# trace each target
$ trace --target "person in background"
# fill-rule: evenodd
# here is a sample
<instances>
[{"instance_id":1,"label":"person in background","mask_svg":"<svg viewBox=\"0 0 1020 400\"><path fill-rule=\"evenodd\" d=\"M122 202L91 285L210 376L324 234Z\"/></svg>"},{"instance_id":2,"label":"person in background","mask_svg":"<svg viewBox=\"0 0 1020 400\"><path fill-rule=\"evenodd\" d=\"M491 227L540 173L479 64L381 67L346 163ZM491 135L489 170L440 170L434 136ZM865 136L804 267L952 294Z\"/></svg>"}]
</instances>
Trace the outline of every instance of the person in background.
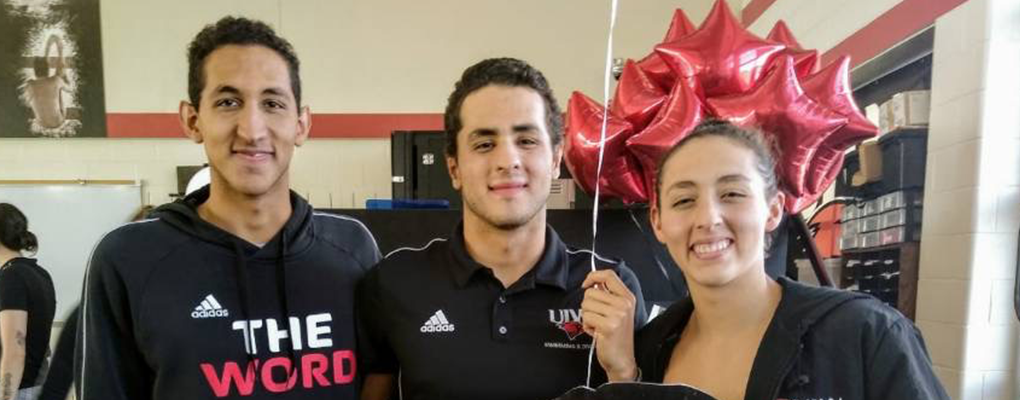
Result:
<instances>
[{"instance_id":1,"label":"person in background","mask_svg":"<svg viewBox=\"0 0 1020 400\"><path fill-rule=\"evenodd\" d=\"M24 256L24 252L35 253L38 248L38 241L35 235L28 230L28 222L24 214L12 204L0 202L0 283L0 375L0 400L24 400L33 399L39 394L41 377L45 376L51 329L56 307L56 294L50 274L33 259Z\"/></svg>"},{"instance_id":2,"label":"person in background","mask_svg":"<svg viewBox=\"0 0 1020 400\"><path fill-rule=\"evenodd\" d=\"M51 359L49 371L43 384L38 400L63 400L67 399L73 380L73 362L78 320L80 311L80 305L76 305L66 317ZM139 208L131 219L133 223L144 219L156 208L152 205L146 205Z\"/></svg>"},{"instance_id":3,"label":"person in background","mask_svg":"<svg viewBox=\"0 0 1020 400\"><path fill-rule=\"evenodd\" d=\"M634 346L621 340L603 342L605 361L624 365L632 363L641 369L641 382L692 385L721 400L830 399L892 400L907 399L941 400L949 398L935 375L922 338L913 323L894 309L865 294L809 286L781 277L774 281L763 270L770 235L783 215L784 194L778 190L775 157L760 132L740 128L726 122L711 120L699 125L665 155L658 170L657 201L650 212L652 228L686 276L691 296L675 304L640 331Z\"/></svg>"}]
</instances>

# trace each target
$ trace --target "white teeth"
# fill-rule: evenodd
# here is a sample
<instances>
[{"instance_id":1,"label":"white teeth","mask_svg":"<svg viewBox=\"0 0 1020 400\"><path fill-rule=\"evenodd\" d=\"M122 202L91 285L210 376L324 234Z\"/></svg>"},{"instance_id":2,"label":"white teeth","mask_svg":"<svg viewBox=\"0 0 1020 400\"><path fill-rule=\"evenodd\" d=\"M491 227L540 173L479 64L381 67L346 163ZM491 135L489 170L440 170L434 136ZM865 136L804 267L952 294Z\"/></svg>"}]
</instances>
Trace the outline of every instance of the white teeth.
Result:
<instances>
[{"instance_id":1,"label":"white teeth","mask_svg":"<svg viewBox=\"0 0 1020 400\"><path fill-rule=\"evenodd\" d=\"M730 244L730 240L723 240L712 243L695 245L694 248L695 253L699 254L703 254L717 252L726 249Z\"/></svg>"}]
</instances>

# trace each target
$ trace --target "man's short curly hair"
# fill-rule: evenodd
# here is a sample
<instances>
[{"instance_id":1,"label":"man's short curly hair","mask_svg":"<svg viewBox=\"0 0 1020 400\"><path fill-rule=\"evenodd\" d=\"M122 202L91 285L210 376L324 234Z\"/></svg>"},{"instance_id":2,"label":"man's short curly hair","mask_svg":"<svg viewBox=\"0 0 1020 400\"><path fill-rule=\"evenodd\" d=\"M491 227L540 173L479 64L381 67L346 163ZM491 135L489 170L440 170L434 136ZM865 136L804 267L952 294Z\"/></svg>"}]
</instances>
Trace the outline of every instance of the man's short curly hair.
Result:
<instances>
[{"instance_id":1,"label":"man's short curly hair","mask_svg":"<svg viewBox=\"0 0 1020 400\"><path fill-rule=\"evenodd\" d=\"M542 98L545 106L546 126L553 147L558 146L562 140L563 123L561 110L546 79L541 72L524 61L512 58L494 58L481 61L466 69L449 97L444 117L446 140L446 155L452 157L457 157L457 134L462 129L461 110L464 99L472 93L489 85L496 85L512 87L525 87L536 91Z\"/></svg>"},{"instance_id":2,"label":"man's short curly hair","mask_svg":"<svg viewBox=\"0 0 1020 400\"><path fill-rule=\"evenodd\" d=\"M288 41L277 35L273 29L263 22L240 17L227 16L221 19L214 24L205 26L195 37L188 47L188 60L189 64L188 83L188 95L193 106L199 108L201 93L205 85L205 77L204 64L210 54L221 47L229 45L254 45L263 46L274 51L284 59L288 66L291 88L299 109L301 104L301 85L299 73L299 61L291 45Z\"/></svg>"}]
</instances>

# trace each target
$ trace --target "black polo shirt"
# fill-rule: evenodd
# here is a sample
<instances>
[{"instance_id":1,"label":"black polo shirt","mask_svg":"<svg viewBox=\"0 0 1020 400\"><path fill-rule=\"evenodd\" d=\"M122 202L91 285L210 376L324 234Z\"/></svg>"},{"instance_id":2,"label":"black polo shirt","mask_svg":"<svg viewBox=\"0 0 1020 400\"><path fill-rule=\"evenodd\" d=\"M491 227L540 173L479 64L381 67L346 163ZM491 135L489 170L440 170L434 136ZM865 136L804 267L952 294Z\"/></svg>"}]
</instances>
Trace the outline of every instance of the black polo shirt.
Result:
<instances>
[{"instance_id":1,"label":"black polo shirt","mask_svg":"<svg viewBox=\"0 0 1020 400\"><path fill-rule=\"evenodd\" d=\"M393 374L398 376L399 394L401 399L552 399L585 382L591 337L583 333L580 323L580 306L584 293L580 286L590 270L591 251L567 248L550 226L546 230L544 251L538 263L509 288L505 288L490 269L474 261L465 250L462 225L457 227L451 239L434 239L425 248L399 251L390 255L365 276L358 288L359 335L358 372L369 374ZM644 325L646 315L639 284L633 272L619 261L600 259L596 260L597 268L613 268L636 297L636 326ZM604 372L596 371L593 376L604 376ZM594 368L599 369L598 360L593 360Z\"/></svg>"}]
</instances>

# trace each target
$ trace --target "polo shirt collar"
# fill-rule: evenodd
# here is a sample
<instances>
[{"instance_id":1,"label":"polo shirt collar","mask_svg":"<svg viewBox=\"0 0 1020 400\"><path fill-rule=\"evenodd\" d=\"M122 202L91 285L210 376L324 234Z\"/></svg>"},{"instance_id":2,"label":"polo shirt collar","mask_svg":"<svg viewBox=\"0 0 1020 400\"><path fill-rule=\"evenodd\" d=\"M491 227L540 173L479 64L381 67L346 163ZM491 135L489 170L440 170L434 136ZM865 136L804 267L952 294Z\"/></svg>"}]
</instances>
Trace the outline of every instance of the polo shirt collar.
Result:
<instances>
[{"instance_id":1,"label":"polo shirt collar","mask_svg":"<svg viewBox=\"0 0 1020 400\"><path fill-rule=\"evenodd\" d=\"M516 288L525 289L534 288L536 283L557 287L565 290L569 270L567 248L553 229L546 225L545 244L541 257L533 268L512 285ZM451 235L450 252L453 277L458 287L463 287L467 285L475 274L482 273L492 274L491 269L475 261L467 252L464 237L463 221L461 221Z\"/></svg>"}]
</instances>

